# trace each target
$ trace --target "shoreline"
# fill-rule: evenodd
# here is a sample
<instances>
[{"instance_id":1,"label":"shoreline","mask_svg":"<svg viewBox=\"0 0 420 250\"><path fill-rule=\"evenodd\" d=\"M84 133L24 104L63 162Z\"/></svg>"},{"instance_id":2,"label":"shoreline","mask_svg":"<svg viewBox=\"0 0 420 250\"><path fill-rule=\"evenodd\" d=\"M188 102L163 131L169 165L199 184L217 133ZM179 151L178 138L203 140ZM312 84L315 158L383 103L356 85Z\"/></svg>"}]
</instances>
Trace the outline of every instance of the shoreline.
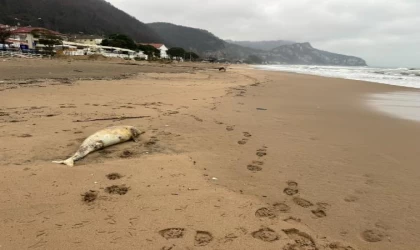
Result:
<instances>
[{"instance_id":1,"label":"shoreline","mask_svg":"<svg viewBox=\"0 0 420 250\"><path fill-rule=\"evenodd\" d=\"M375 92L367 94L364 101L362 101L366 106L366 107L374 110L375 111L396 119L402 119L408 121L420 122L420 118L417 114L417 110L413 110L409 112L405 112L404 108L398 108L407 102L414 99L408 98L408 95L420 94L420 88L396 85L378 82L362 80L350 79L317 75L313 74L308 74L302 73L271 70L254 68L252 69L265 71L278 72L288 74L293 74L335 79L339 81L343 80L350 81L354 81L363 83L368 84L378 84L388 86L393 89L387 90L379 90L379 88L375 94ZM382 104L374 101L379 95L383 99ZM394 96L398 94L406 94L407 98L397 98ZM419 105L415 105L413 106L405 106L408 108L413 109Z\"/></svg>"},{"instance_id":2,"label":"shoreline","mask_svg":"<svg viewBox=\"0 0 420 250\"><path fill-rule=\"evenodd\" d=\"M252 70L231 66L226 73L221 73L206 65L192 65L180 72L170 72L172 68L164 65L157 70L145 72L139 66L137 76L122 80L77 81L69 85L47 85L41 88L28 86L0 91L1 108L0 127L2 140L9 143L1 146L0 167L5 177L0 189L7 192L0 199L5 220L0 228L2 245L7 248L26 247L73 249L112 249L116 247L152 249L183 249L187 248L220 249L298 249L300 242L317 249L362 249L385 250L414 249L419 242L412 233L420 230L411 218L417 218L420 205L417 163L420 159L416 151L420 143L419 123L389 117L368 108L362 101L365 95L407 89L398 86L380 85L357 81L279 72ZM97 130L110 125L127 124L127 122L145 131L140 142L122 144L91 154L71 168L49 163L73 153L84 138ZM77 123L72 121L88 118L114 117L122 116L149 115L149 118L135 120ZM126 195L109 195L105 190L109 185L126 185L129 189ZM80 195L90 190L99 192L98 199L86 205ZM114 171L124 176L119 180L107 180L105 176Z\"/></svg>"},{"instance_id":3,"label":"shoreline","mask_svg":"<svg viewBox=\"0 0 420 250\"><path fill-rule=\"evenodd\" d=\"M380 79L375 80L377 81L367 79L347 78L344 76L338 77L340 76L332 76L318 73L302 72L289 71L272 69L266 68L264 70L263 66L254 65L253 68L257 70L261 70L279 72L296 74L300 74L314 76L318 76L322 77L338 79L343 80L348 80L361 81L371 83L379 83L379 84L395 86L408 88L415 89L420 89L420 80L417 82L418 86L396 85L395 81L396 82L399 81L403 78L399 79L394 79L394 83L387 82L383 81L380 81ZM291 66L324 67L336 67L337 69L342 68L354 68L351 66L337 66L317 65L278 65L281 66ZM364 68L369 68L369 66L365 67L360 67L354 66L355 69L359 68L363 69ZM399 77L405 77L409 76L412 77L412 75L408 75L404 74ZM420 77L419 72L415 77ZM276 65L265 65L268 66L278 66ZM411 69L405 68L409 71ZM409 83L405 83L403 84L407 84ZM387 69L390 70L392 69Z\"/></svg>"}]
</instances>

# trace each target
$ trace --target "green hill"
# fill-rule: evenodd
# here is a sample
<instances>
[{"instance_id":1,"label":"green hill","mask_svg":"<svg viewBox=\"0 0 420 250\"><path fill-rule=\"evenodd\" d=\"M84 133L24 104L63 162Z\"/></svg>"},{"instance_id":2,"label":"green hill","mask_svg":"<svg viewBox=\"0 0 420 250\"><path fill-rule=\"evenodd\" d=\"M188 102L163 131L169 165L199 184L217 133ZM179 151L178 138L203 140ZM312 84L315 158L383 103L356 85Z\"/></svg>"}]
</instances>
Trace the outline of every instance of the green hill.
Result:
<instances>
[{"instance_id":1,"label":"green hill","mask_svg":"<svg viewBox=\"0 0 420 250\"><path fill-rule=\"evenodd\" d=\"M211 33L205 30L194 28L177 25L168 23L157 22L148 24L148 26L154 30L160 37L162 37L166 44L171 47L181 47L189 51L193 51L201 54L210 51L216 51L221 50L225 48L225 42Z\"/></svg>"},{"instance_id":2,"label":"green hill","mask_svg":"<svg viewBox=\"0 0 420 250\"><path fill-rule=\"evenodd\" d=\"M107 2L103 0L0 0L0 23L14 25L18 23L22 26L39 26L65 33L108 35L114 33L120 33L128 35L139 42L162 42L163 40L149 27L135 18L118 9Z\"/></svg>"}]
</instances>

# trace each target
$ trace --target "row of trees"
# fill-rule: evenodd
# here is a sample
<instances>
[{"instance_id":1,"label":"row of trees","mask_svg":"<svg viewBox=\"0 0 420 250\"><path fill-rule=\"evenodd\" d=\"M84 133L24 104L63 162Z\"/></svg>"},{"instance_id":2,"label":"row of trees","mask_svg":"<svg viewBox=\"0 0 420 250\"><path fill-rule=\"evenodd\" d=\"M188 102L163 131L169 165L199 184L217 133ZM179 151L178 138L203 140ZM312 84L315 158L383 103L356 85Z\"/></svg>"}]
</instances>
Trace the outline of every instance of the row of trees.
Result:
<instances>
[{"instance_id":1,"label":"row of trees","mask_svg":"<svg viewBox=\"0 0 420 250\"><path fill-rule=\"evenodd\" d=\"M44 49L48 54L53 55L54 53L54 46L57 45L62 45L62 37L59 36L52 33L48 30L42 29L36 29L31 32L34 37L34 38L38 38L38 43L44 45Z\"/></svg>"},{"instance_id":2,"label":"row of trees","mask_svg":"<svg viewBox=\"0 0 420 250\"><path fill-rule=\"evenodd\" d=\"M178 47L173 47L168 50L167 53L169 55L173 58L182 58L185 60L197 60L199 57L196 53L192 52L186 51L182 48Z\"/></svg>"},{"instance_id":3,"label":"row of trees","mask_svg":"<svg viewBox=\"0 0 420 250\"><path fill-rule=\"evenodd\" d=\"M0 27L0 44L4 45L3 46L3 50L6 50L6 45L5 47L6 41L9 37L10 37L12 33L11 33L10 29L9 29L5 27Z\"/></svg>"},{"instance_id":4,"label":"row of trees","mask_svg":"<svg viewBox=\"0 0 420 250\"><path fill-rule=\"evenodd\" d=\"M112 34L102 41L101 45L106 46L110 46L115 47L124 48L136 51L142 51L151 58L155 57L160 55L160 51L154 47L150 45L136 44L133 39L126 35L120 34ZM186 51L182 48L176 47L168 50L167 53L171 58L184 58L184 60L195 60L200 57L195 53Z\"/></svg>"}]
</instances>

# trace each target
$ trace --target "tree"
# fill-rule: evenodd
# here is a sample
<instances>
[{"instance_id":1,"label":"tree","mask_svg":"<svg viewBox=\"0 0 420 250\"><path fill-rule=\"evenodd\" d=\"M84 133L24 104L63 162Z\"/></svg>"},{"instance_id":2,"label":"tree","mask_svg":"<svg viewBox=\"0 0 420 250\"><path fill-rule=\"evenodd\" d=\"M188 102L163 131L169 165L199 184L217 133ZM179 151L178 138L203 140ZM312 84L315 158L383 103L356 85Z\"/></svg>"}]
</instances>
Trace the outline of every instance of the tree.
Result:
<instances>
[{"instance_id":1,"label":"tree","mask_svg":"<svg viewBox=\"0 0 420 250\"><path fill-rule=\"evenodd\" d=\"M44 29L36 29L31 32L34 37L35 38L39 38L38 43L44 45L44 49L46 50L48 54L52 55L54 54L53 50L55 45L61 45L62 43L62 38L59 36L48 30Z\"/></svg>"},{"instance_id":2,"label":"tree","mask_svg":"<svg viewBox=\"0 0 420 250\"><path fill-rule=\"evenodd\" d=\"M176 57L180 57L184 58L184 57L186 53L186 52L183 48L177 47L172 47L174 48L170 48L167 52L168 56L169 54L171 58Z\"/></svg>"},{"instance_id":3,"label":"tree","mask_svg":"<svg viewBox=\"0 0 420 250\"><path fill-rule=\"evenodd\" d=\"M9 28L5 27L1 27L0 30L0 44L3 44L3 50L6 50L6 46L5 45L6 41L11 35L12 34Z\"/></svg>"},{"instance_id":4,"label":"tree","mask_svg":"<svg viewBox=\"0 0 420 250\"><path fill-rule=\"evenodd\" d=\"M101 44L101 45L128 49L132 50L136 50L137 48L137 46L133 39L132 39L126 35L120 34L113 34L108 37L108 38L103 40Z\"/></svg>"},{"instance_id":5,"label":"tree","mask_svg":"<svg viewBox=\"0 0 420 250\"><path fill-rule=\"evenodd\" d=\"M199 57L196 53L192 52L186 52L185 55L185 60L191 60L189 59L193 60L193 61L198 59Z\"/></svg>"},{"instance_id":6,"label":"tree","mask_svg":"<svg viewBox=\"0 0 420 250\"><path fill-rule=\"evenodd\" d=\"M155 56L159 56L160 55L160 51L154 47L150 45L145 45L139 44L138 46L137 44L137 49L143 51L144 53L144 54L148 55L149 59L151 59Z\"/></svg>"}]
</instances>

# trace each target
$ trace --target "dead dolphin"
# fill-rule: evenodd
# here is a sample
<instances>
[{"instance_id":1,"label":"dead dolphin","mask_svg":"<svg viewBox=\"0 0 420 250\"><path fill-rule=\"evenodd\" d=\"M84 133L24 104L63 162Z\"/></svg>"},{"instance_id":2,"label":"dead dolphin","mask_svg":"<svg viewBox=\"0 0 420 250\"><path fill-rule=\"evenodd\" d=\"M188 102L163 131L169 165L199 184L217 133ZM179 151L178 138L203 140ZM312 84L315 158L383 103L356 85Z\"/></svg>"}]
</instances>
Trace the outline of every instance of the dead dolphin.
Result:
<instances>
[{"instance_id":1,"label":"dead dolphin","mask_svg":"<svg viewBox=\"0 0 420 250\"><path fill-rule=\"evenodd\" d=\"M86 139L83 142L76 153L71 157L65 160L57 161L53 161L53 163L64 164L71 167L74 166L74 162L81 159L90 153L106 147L131 140L136 141L137 137L141 134L139 130L132 126L115 126L113 127L109 127L99 131L90 136Z\"/></svg>"}]
</instances>

